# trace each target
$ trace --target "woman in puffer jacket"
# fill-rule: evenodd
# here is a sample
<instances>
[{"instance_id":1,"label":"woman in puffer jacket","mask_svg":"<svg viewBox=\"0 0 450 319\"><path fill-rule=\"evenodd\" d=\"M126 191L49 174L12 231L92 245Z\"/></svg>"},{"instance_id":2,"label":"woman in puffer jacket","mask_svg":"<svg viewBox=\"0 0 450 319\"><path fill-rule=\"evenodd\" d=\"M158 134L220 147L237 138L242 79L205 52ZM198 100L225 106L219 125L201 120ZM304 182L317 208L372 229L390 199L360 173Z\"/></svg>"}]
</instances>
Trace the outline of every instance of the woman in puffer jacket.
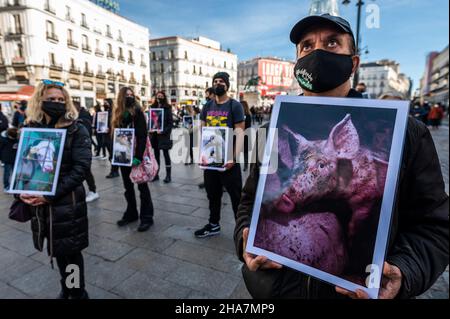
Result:
<instances>
[{"instance_id":1,"label":"woman in puffer jacket","mask_svg":"<svg viewBox=\"0 0 450 319\"><path fill-rule=\"evenodd\" d=\"M81 251L88 246L88 229L87 208L85 200L86 196L82 183L85 179L85 174L90 170L91 160L91 143L88 131L81 123L77 121L78 113L67 90L64 88L64 84L44 79L37 87L27 110L27 116L26 127L63 129L67 130L56 192L54 196L20 195L20 199L25 203L31 206L32 218L31 223L34 245L41 252L44 248L44 239L47 239L47 248L53 267L53 257L55 257L61 276L61 289L58 299L89 299L88 295L85 289L84 272L84 263ZM71 278L75 276L79 274L79 278Z\"/></svg>"}]
</instances>

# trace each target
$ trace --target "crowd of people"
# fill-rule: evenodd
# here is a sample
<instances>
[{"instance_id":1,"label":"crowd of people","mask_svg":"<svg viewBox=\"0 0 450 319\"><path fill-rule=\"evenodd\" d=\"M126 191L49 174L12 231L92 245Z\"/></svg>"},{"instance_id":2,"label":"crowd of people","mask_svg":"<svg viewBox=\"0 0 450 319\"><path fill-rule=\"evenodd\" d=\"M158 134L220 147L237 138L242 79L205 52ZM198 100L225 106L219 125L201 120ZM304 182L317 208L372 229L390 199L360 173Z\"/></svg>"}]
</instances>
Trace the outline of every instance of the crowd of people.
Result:
<instances>
[{"instance_id":1,"label":"crowd of people","mask_svg":"<svg viewBox=\"0 0 450 319\"><path fill-rule=\"evenodd\" d=\"M116 129L133 129L135 133L135 149L132 160L133 167L141 164L149 137L158 165L161 166L160 151L164 152L165 174L164 184L172 183L172 161L169 153L173 145L171 134L174 124L173 110L164 92L157 92L149 109L164 109L163 130L149 133L145 112L131 87L122 87L115 100L108 99L96 105L94 115L73 101L69 92L62 83L44 80L37 87L30 101L19 103L12 128L5 128L0 140L0 153L6 177L11 169L21 127L66 129L67 135L56 193L52 197L22 194L16 198L33 210L31 225L35 247L42 252L46 238L49 256L56 259L61 277L60 299L85 299L90 298L85 288L83 250L89 245L88 202L99 198L91 168L92 158L112 160L112 133ZM254 297L299 298L368 298L363 291L352 292L325 284L306 275L272 262L263 256L255 256L245 251L259 176L259 163L249 164L247 156L243 169L236 159L242 148L250 149L250 140L242 137L245 129L262 122L260 112L243 101L238 101L229 96L230 76L223 71L213 76L213 87L205 91L208 101L201 110L190 106L181 110L178 116L199 116L202 127L218 126L235 130L236 138L233 148L233 160L226 163L224 171L204 170L204 184L210 212L208 222L192 234L199 239L221 234L221 209L224 189L230 197L236 222L234 237L238 257L243 263L243 274L248 290ZM430 287L448 264L448 200L436 151L429 131L424 124L409 118L400 183L387 255L380 298L410 298L420 294ZM363 98L362 94L351 87L350 78L361 62L355 51L355 41L349 23L341 18L323 14L320 19L304 18L292 29L291 39L297 50L297 70L305 70L296 74L319 74L308 84L297 76L305 96L329 96L345 98ZM111 171L107 178L122 176L126 208L122 218L116 223L119 228L139 220L138 232L146 232L153 224L154 208L148 183L138 184L141 208L137 207L135 186L130 177L132 167L110 165ZM66 284L67 265L76 265L80 270L80 287L69 288ZM422 122L426 119L433 127L442 113L433 109L419 116ZM108 112L108 132L96 131L99 112ZM190 151L185 165L194 163L192 148L192 131L189 131ZM249 178L243 183L242 170L249 170ZM88 185L89 193L82 187L85 180ZM397 98L388 94L382 98L390 99ZM326 70L320 69L320 65L328 65ZM4 127L4 120L0 115L0 124ZM157 173L152 182L159 181Z\"/></svg>"}]
</instances>

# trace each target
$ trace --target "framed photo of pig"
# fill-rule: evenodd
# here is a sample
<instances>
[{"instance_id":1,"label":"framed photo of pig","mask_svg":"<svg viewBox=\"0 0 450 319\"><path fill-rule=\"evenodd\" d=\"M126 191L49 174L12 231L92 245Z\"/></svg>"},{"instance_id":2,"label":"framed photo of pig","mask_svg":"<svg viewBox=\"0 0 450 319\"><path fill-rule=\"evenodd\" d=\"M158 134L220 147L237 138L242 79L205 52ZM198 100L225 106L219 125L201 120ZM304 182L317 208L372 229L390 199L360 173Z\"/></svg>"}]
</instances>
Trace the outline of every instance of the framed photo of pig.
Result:
<instances>
[{"instance_id":1,"label":"framed photo of pig","mask_svg":"<svg viewBox=\"0 0 450 319\"><path fill-rule=\"evenodd\" d=\"M135 129L118 128L114 130L113 148L112 165L117 166L122 166L131 167L133 162L134 150L135 133Z\"/></svg>"},{"instance_id":2,"label":"framed photo of pig","mask_svg":"<svg viewBox=\"0 0 450 319\"><path fill-rule=\"evenodd\" d=\"M14 194L25 194L42 196L47 195L51 196L55 194L57 185L66 135L66 130L57 129L21 128L19 144L11 179L10 188L8 192Z\"/></svg>"},{"instance_id":3,"label":"framed photo of pig","mask_svg":"<svg viewBox=\"0 0 450 319\"><path fill-rule=\"evenodd\" d=\"M260 158L262 164L246 251L253 254L264 256L276 262L328 283L351 291L364 290L372 299L377 299L379 291L398 179L408 116L409 103L401 101L280 96L275 101L265 152Z\"/></svg>"}]
</instances>

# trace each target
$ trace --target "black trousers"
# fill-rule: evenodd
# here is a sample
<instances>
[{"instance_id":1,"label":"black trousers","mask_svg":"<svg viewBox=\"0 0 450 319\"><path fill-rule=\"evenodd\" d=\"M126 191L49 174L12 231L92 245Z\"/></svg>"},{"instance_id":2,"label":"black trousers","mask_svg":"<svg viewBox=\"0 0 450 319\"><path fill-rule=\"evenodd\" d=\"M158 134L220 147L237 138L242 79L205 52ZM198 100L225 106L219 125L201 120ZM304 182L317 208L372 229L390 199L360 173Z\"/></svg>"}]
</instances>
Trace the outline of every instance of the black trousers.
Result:
<instances>
[{"instance_id":1,"label":"black trousers","mask_svg":"<svg viewBox=\"0 0 450 319\"><path fill-rule=\"evenodd\" d=\"M162 149L166 167L166 169L167 171L167 168L171 168L171 161L169 151L168 149ZM160 161L160 149L156 147L154 149L155 158L158 164L159 169L158 170L158 175L159 173L160 166L161 168Z\"/></svg>"},{"instance_id":2,"label":"black trousers","mask_svg":"<svg viewBox=\"0 0 450 319\"><path fill-rule=\"evenodd\" d=\"M84 266L84 262L83 257L81 252L79 252L71 255L57 256L56 259L57 263L61 277L61 284L64 291L74 297L79 297L83 294L85 287ZM72 272L66 272L68 265L75 265L78 267L80 276L79 281L80 285L79 288L68 288L67 285L66 280L68 276L73 274L73 269Z\"/></svg>"},{"instance_id":3,"label":"black trousers","mask_svg":"<svg viewBox=\"0 0 450 319\"><path fill-rule=\"evenodd\" d=\"M204 178L205 188L209 202L210 215L209 222L213 224L218 224L220 221L221 203L222 205L223 186L230 196L233 210L236 219L239 202L241 198L242 184L242 180L240 164L235 164L231 169L224 172L209 170L204 170Z\"/></svg>"},{"instance_id":4,"label":"black trousers","mask_svg":"<svg viewBox=\"0 0 450 319\"><path fill-rule=\"evenodd\" d=\"M96 193L96 186L94 177L92 173L91 169L87 172L86 177L86 181L88 185L89 191Z\"/></svg>"},{"instance_id":5,"label":"black trousers","mask_svg":"<svg viewBox=\"0 0 450 319\"><path fill-rule=\"evenodd\" d=\"M106 147L107 149L106 136L109 134L96 134L97 143L98 143L97 147L96 154L98 157L100 154L100 152L102 152L104 157L106 156Z\"/></svg>"},{"instance_id":6,"label":"black trousers","mask_svg":"<svg viewBox=\"0 0 450 319\"><path fill-rule=\"evenodd\" d=\"M105 142L109 155L109 160L111 164L112 162L112 158L113 154L112 150L113 146L113 142L112 138L110 134L106 134L105 137ZM111 165L111 173L118 173L119 171L119 166Z\"/></svg>"},{"instance_id":7,"label":"black trousers","mask_svg":"<svg viewBox=\"0 0 450 319\"><path fill-rule=\"evenodd\" d=\"M125 212L123 217L124 219L133 220L138 219L139 215L138 212L135 192L134 185L131 180L129 176L131 172L131 167L120 167L122 178L124 184L125 190L125 196L127 203L127 208ZM150 191L147 182L142 184L138 184L138 188L140 193L140 199L141 203L140 212L140 217L141 223L145 223L149 222L153 220L154 208L152 202Z\"/></svg>"}]
</instances>

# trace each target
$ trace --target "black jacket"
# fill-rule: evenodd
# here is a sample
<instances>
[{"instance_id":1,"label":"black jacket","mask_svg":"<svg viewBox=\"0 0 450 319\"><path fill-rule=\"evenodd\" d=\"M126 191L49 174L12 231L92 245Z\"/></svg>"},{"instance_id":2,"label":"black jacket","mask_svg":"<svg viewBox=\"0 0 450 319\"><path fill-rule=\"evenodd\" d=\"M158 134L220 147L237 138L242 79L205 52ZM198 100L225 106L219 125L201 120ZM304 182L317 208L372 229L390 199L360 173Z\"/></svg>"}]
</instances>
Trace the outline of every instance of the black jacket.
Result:
<instances>
[{"instance_id":1,"label":"black jacket","mask_svg":"<svg viewBox=\"0 0 450 319\"><path fill-rule=\"evenodd\" d=\"M134 158L136 158L141 161L143 160L143 155L145 151L148 134L147 125L146 121L145 116L140 106L135 106L134 115L126 119L123 119L120 128L134 128L135 130L136 145L135 146Z\"/></svg>"},{"instance_id":2,"label":"black jacket","mask_svg":"<svg viewBox=\"0 0 450 319\"><path fill-rule=\"evenodd\" d=\"M8 122L9 124L7 117L3 114L4 113L0 111L0 133L8 129Z\"/></svg>"},{"instance_id":3,"label":"black jacket","mask_svg":"<svg viewBox=\"0 0 450 319\"><path fill-rule=\"evenodd\" d=\"M16 127L17 128L21 128L24 124L24 122L26 118L25 114L22 115L19 111L16 111L13 115L12 126Z\"/></svg>"},{"instance_id":4,"label":"black jacket","mask_svg":"<svg viewBox=\"0 0 450 319\"><path fill-rule=\"evenodd\" d=\"M171 138L171 134L173 127L173 119L172 106L168 105L164 107L164 115L163 132L160 134L155 133L151 133L151 138L152 146L159 149L168 150L172 148L173 144Z\"/></svg>"},{"instance_id":5,"label":"black jacket","mask_svg":"<svg viewBox=\"0 0 450 319\"><path fill-rule=\"evenodd\" d=\"M81 122L85 127L89 133L90 136L92 136L92 124L93 118L89 112L84 108L81 108L79 114L79 119Z\"/></svg>"},{"instance_id":6,"label":"black jacket","mask_svg":"<svg viewBox=\"0 0 450 319\"><path fill-rule=\"evenodd\" d=\"M398 267L402 271L403 277L402 288L397 298L410 298L420 295L429 289L445 269L449 262L449 203L437 153L430 133L426 126L410 117L408 123L404 150L395 209L393 215L386 261ZM343 298L335 292L333 287L303 274L284 267L280 270L250 272L244 263L243 269L244 279L250 292L255 298L273 297L308 298ZM234 237L238 257L243 261L243 245L242 232L244 228L249 227L252 213L259 176L259 164L252 164L249 177L244 187L238 211ZM289 286L297 289L295 295L284 295L284 288ZM258 144L255 151L258 152Z\"/></svg>"},{"instance_id":7,"label":"black jacket","mask_svg":"<svg viewBox=\"0 0 450 319\"><path fill-rule=\"evenodd\" d=\"M88 246L88 227L87 208L85 200L86 194L82 184L85 179L85 174L90 170L91 160L91 142L88 131L78 120L66 127L67 131L66 140L63 153L58 183L56 190L55 196L44 196L51 204L36 207L32 207L32 214L31 227L33 234L33 239L36 249L42 251L45 237L48 239L47 249L50 256L61 256L70 255L79 252ZM33 124L29 127L46 127L45 125L37 124Z\"/></svg>"},{"instance_id":8,"label":"black jacket","mask_svg":"<svg viewBox=\"0 0 450 319\"><path fill-rule=\"evenodd\" d=\"M15 163L15 159L17 152L19 140L17 139L10 139L7 135L5 130L4 132L0 133L0 159L2 163L7 164L13 165Z\"/></svg>"}]
</instances>

